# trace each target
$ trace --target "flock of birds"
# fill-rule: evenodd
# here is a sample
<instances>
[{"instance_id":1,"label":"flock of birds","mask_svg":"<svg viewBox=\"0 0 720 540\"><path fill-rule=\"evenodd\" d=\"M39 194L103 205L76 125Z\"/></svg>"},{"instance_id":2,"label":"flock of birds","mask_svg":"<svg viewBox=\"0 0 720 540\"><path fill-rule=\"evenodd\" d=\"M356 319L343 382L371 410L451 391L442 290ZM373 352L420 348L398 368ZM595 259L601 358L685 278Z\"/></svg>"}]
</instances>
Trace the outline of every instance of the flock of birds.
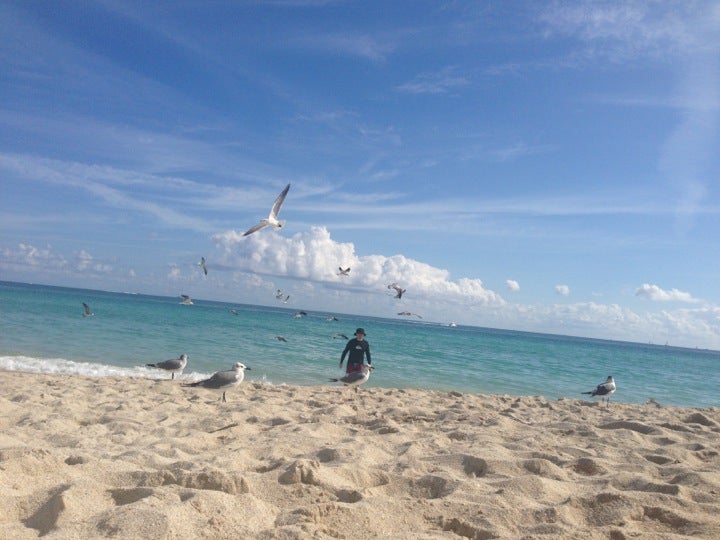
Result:
<instances>
[{"instance_id":1,"label":"flock of birds","mask_svg":"<svg viewBox=\"0 0 720 540\"><path fill-rule=\"evenodd\" d=\"M267 217L262 219L255 225L244 232L242 237L246 237L267 227L271 227L277 230L282 228L287 221L278 218L282 206L290 189L291 185L289 182L275 200ZM392 289L394 292L393 298L400 299L407 290L395 282L387 285L387 289ZM341 266L338 267L337 276L346 277L350 275L351 267L344 268ZM276 298L284 303L288 302L290 295L285 295L279 288L276 293ZM205 257L203 256L198 263L206 277L208 270ZM407 311L402 311L397 314L403 316L415 316L422 319L421 315ZM192 300L186 295L180 295L184 298L182 304L188 305L192 305Z\"/></svg>"},{"instance_id":2,"label":"flock of birds","mask_svg":"<svg viewBox=\"0 0 720 540\"><path fill-rule=\"evenodd\" d=\"M244 379L245 372L252 369L240 362L236 362L229 370L215 372L208 378L193 382L181 384L185 387L197 387L217 392L222 392L221 401L226 402L226 392L240 385ZM182 354L179 358L167 360L155 363L149 363L145 366L155 368L171 374L171 380L175 380L175 374L180 375L187 366L188 360L187 354ZM361 372L349 373L339 378L330 378L329 382L341 382L346 386L355 387L356 391L363 384L368 381L372 366L365 365Z\"/></svg>"},{"instance_id":3,"label":"flock of birds","mask_svg":"<svg viewBox=\"0 0 720 540\"><path fill-rule=\"evenodd\" d=\"M226 391L238 386L244 380L244 372L251 369L238 361L228 370L215 372L211 377L195 382L183 384L183 386L198 387L222 392L222 401L226 402ZM274 202L267 218L263 218L255 225L244 232L243 236L248 236L267 227L271 227L277 230L285 226L285 220L279 220L278 215L292 184L288 183ZM171 378L175 379L175 374L181 374L187 365L188 357L185 353L178 358L145 365L171 373ZM329 379L332 382L341 382L345 385L357 388L368 380L373 367L365 365L361 372L349 373L342 377ZM616 390L616 386L613 376L608 376L606 381L596 386L593 390L581 393L605 400L608 407L611 396ZM394 292L393 298L401 299L407 290L394 281L386 287ZM278 289L275 294L276 299L284 303L288 302L290 295L285 295L282 290ZM349 276L351 268L339 266L337 276ZM182 294L181 305L193 305L192 297ZM88 317L94 315L89 306L83 302L83 317ZM206 276L208 272L205 256L198 263ZM422 317L421 315L408 311L400 311L397 315ZM348 336L338 332L333 337L348 340ZM295 315L296 319L307 315L305 311L299 311ZM282 336L275 336L280 341L288 341ZM230 310L232 314L238 315L237 310ZM450 326L457 326L453 322Z\"/></svg>"}]
</instances>

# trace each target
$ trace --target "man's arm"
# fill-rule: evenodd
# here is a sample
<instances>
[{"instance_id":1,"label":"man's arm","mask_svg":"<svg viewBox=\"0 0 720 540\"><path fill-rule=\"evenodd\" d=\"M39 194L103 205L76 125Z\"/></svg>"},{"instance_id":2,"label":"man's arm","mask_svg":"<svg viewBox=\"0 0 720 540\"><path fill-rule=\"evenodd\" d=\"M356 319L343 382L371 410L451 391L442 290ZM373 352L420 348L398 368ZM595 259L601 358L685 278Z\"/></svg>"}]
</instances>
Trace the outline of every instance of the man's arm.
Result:
<instances>
[{"instance_id":1,"label":"man's arm","mask_svg":"<svg viewBox=\"0 0 720 540\"><path fill-rule=\"evenodd\" d=\"M345 357L350 349L350 341L348 341L341 355L341 359L339 365L340 368L342 368Z\"/></svg>"}]
</instances>

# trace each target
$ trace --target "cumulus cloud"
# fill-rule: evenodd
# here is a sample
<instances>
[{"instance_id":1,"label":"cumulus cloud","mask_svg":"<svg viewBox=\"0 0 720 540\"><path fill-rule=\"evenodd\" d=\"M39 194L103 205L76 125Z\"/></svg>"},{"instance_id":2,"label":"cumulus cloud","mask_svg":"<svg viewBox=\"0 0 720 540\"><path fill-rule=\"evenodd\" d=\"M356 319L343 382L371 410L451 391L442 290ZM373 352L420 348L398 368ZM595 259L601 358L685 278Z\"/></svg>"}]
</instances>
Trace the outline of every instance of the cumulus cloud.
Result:
<instances>
[{"instance_id":1,"label":"cumulus cloud","mask_svg":"<svg viewBox=\"0 0 720 540\"><path fill-rule=\"evenodd\" d=\"M37 248L29 244L19 243L17 249L7 248L2 249L2 261L4 265L13 266L40 268L45 268L49 270L61 270L66 269L69 265L68 261L61 255L54 253L50 246L44 248Z\"/></svg>"},{"instance_id":2,"label":"cumulus cloud","mask_svg":"<svg viewBox=\"0 0 720 540\"><path fill-rule=\"evenodd\" d=\"M644 284L637 289L635 295L652 301L663 302L668 302L673 301L678 302L695 303L700 302L700 300L693 298L690 293L677 290L673 288L667 291L654 284Z\"/></svg>"},{"instance_id":3,"label":"cumulus cloud","mask_svg":"<svg viewBox=\"0 0 720 540\"><path fill-rule=\"evenodd\" d=\"M505 284L508 290L514 292L518 291L520 289L520 285L519 284L516 280L509 279L505 281Z\"/></svg>"},{"instance_id":4,"label":"cumulus cloud","mask_svg":"<svg viewBox=\"0 0 720 540\"><path fill-rule=\"evenodd\" d=\"M103 273L106 274L112 272L112 266L99 262L95 262L93 256L84 250L81 250L75 257L75 269L82 272L87 270L99 273Z\"/></svg>"},{"instance_id":5,"label":"cumulus cloud","mask_svg":"<svg viewBox=\"0 0 720 540\"><path fill-rule=\"evenodd\" d=\"M285 277L306 280L332 287L342 286L387 294L387 285L396 281L408 290L408 294L425 297L441 297L473 302L477 304L499 306L506 303L500 295L484 287L480 279L462 278L452 281L448 271L399 255L357 255L353 244L334 241L325 227L312 227L309 231L298 233L289 238L273 232L264 232L245 237L233 230L217 234L212 238L220 252L220 264L238 271L252 272L277 277ZM338 277L337 266L349 266L353 269L349 276Z\"/></svg>"},{"instance_id":6,"label":"cumulus cloud","mask_svg":"<svg viewBox=\"0 0 720 540\"><path fill-rule=\"evenodd\" d=\"M81 250L68 259L62 254L55 252L51 246L40 248L24 243L19 243L16 248L5 248L0 251L0 267L17 270L59 272L70 274L76 273L84 276L102 274L111 274L112 266L98 261L87 251Z\"/></svg>"},{"instance_id":7,"label":"cumulus cloud","mask_svg":"<svg viewBox=\"0 0 720 540\"><path fill-rule=\"evenodd\" d=\"M562 284L561 285L557 285L555 286L555 290L556 294L563 296L568 296L570 292L569 286Z\"/></svg>"}]
</instances>

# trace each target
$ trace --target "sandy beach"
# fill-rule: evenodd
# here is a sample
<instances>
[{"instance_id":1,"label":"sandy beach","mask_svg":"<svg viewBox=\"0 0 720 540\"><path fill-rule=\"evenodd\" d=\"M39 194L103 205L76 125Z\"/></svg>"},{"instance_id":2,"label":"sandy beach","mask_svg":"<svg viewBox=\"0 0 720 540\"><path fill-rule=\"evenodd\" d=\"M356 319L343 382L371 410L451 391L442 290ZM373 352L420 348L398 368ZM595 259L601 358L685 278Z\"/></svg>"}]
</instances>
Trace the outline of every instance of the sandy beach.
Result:
<instances>
[{"instance_id":1,"label":"sandy beach","mask_svg":"<svg viewBox=\"0 0 720 540\"><path fill-rule=\"evenodd\" d=\"M274 386L246 381L221 404L216 393L181 386L180 381L127 378L96 378L0 372L0 537L5 539L46 538L128 538L161 539L216 538L474 538L571 538L584 539L681 538L720 539L720 410L611 403L609 407L585 399L569 400L375 388L347 389L331 385L306 387Z\"/></svg>"}]
</instances>

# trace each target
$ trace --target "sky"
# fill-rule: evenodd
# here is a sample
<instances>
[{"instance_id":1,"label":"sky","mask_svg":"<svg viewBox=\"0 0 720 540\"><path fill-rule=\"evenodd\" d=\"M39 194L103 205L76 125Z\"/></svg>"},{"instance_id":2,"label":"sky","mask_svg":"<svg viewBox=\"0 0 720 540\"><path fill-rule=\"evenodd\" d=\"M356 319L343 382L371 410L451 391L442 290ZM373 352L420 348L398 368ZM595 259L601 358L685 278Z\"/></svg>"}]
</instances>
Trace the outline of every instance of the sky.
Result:
<instances>
[{"instance_id":1,"label":"sky","mask_svg":"<svg viewBox=\"0 0 720 540\"><path fill-rule=\"evenodd\" d=\"M287 307L293 309L396 318L720 350L720 4L715 1L421 1L284 0L212 1L5 1L0 4L0 280L25 282ZM242 235L266 215L286 184L292 185L280 213L285 227ZM393 298L392 282L406 290L401 299ZM286 305L275 299L277 289L290 296ZM206 258L207 276L197 263Z\"/></svg>"}]
</instances>

